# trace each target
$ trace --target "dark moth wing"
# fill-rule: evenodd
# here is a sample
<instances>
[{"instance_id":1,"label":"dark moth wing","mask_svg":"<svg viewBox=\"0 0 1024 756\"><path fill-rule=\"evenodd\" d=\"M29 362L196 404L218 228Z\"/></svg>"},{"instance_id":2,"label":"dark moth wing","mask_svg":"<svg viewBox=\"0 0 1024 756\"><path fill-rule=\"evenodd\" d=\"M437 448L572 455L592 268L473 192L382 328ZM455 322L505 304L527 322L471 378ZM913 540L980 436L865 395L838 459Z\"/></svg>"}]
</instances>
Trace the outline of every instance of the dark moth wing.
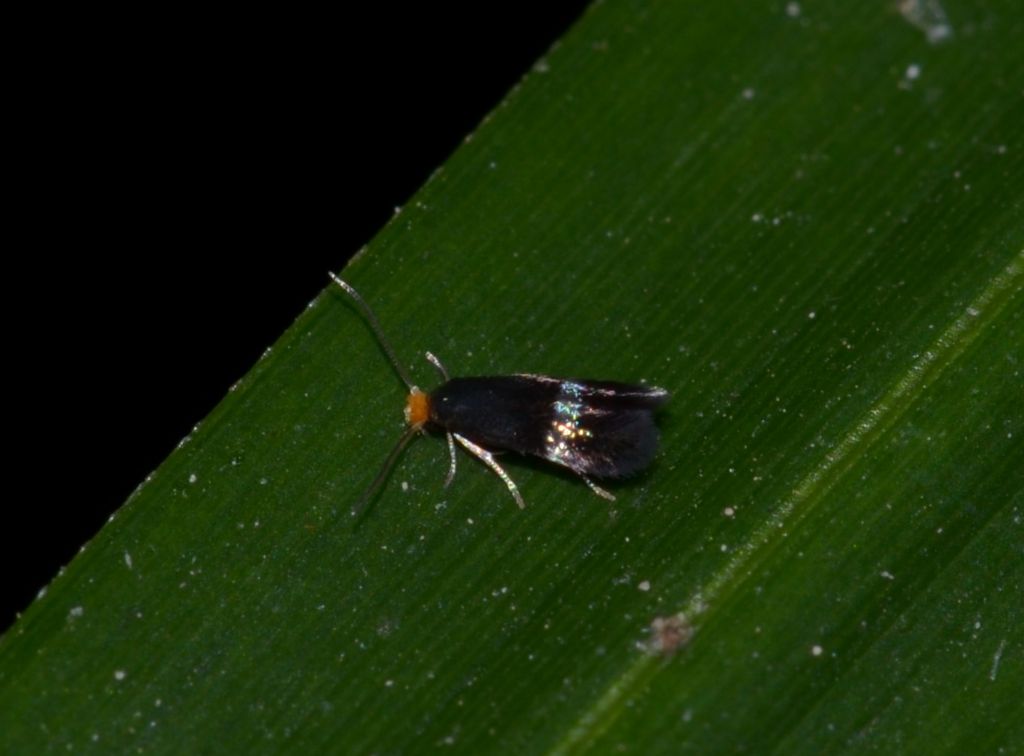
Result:
<instances>
[{"instance_id":1,"label":"dark moth wing","mask_svg":"<svg viewBox=\"0 0 1024 756\"><path fill-rule=\"evenodd\" d=\"M603 478L623 477L638 472L649 465L657 449L658 435L652 412L667 400L669 394L663 389L615 382L575 379L565 380L536 375L514 375L490 377L453 378L431 393L431 420L434 425L459 434L486 448L511 450L544 458L585 475Z\"/></svg>"},{"instance_id":2,"label":"dark moth wing","mask_svg":"<svg viewBox=\"0 0 1024 756\"><path fill-rule=\"evenodd\" d=\"M667 401L669 395L664 389L604 381L569 380L561 383L559 395L554 404L555 414L544 437L544 457L586 475L602 478L615 478L629 476L649 466L655 456L659 437L652 412Z\"/></svg>"}]
</instances>

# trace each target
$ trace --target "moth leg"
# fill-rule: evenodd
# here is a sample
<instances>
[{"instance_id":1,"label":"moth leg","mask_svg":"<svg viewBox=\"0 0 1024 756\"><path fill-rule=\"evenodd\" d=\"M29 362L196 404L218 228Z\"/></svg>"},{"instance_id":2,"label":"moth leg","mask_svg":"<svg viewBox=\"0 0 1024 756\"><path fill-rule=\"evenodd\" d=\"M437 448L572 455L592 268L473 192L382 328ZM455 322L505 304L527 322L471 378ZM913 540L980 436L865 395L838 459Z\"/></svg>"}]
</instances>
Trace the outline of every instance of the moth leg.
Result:
<instances>
[{"instance_id":1,"label":"moth leg","mask_svg":"<svg viewBox=\"0 0 1024 756\"><path fill-rule=\"evenodd\" d=\"M446 434L450 456L450 466L444 485L445 489L449 486L454 478L456 471L456 460L457 458L455 444L452 434L450 432Z\"/></svg>"},{"instance_id":2,"label":"moth leg","mask_svg":"<svg viewBox=\"0 0 1024 756\"><path fill-rule=\"evenodd\" d=\"M425 353L426 359L436 368L437 368L446 382L450 380L448 372L438 358L429 351Z\"/></svg>"},{"instance_id":3,"label":"moth leg","mask_svg":"<svg viewBox=\"0 0 1024 756\"><path fill-rule=\"evenodd\" d=\"M597 485L587 477L582 474L577 472L577 474L584 483L597 495L609 501L615 501L616 497L610 492Z\"/></svg>"},{"instance_id":4,"label":"moth leg","mask_svg":"<svg viewBox=\"0 0 1024 756\"><path fill-rule=\"evenodd\" d=\"M517 487L510 477L498 463L494 461L493 455L483 448L479 446L457 433L453 433L454 438L466 449L485 464L505 483L520 509L525 509L525 504L523 499L518 491Z\"/></svg>"}]
</instances>

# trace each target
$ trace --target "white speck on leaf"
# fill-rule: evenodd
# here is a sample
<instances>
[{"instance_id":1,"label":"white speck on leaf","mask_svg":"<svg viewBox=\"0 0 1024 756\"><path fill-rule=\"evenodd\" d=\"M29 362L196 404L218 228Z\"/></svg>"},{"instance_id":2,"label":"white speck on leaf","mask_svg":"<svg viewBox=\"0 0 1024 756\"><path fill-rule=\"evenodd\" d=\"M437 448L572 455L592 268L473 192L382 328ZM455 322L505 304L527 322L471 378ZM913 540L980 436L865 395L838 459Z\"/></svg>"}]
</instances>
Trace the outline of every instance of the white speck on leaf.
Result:
<instances>
[{"instance_id":1,"label":"white speck on leaf","mask_svg":"<svg viewBox=\"0 0 1024 756\"><path fill-rule=\"evenodd\" d=\"M1007 642L1004 638L1000 643L994 655L992 665L989 676L989 679L994 682L996 679L1001 658L1007 644Z\"/></svg>"},{"instance_id":2,"label":"white speck on leaf","mask_svg":"<svg viewBox=\"0 0 1024 756\"><path fill-rule=\"evenodd\" d=\"M953 36L953 31L945 12L938 0L901 0L898 6L899 12L907 22L924 32L927 40L930 44L935 44L945 41Z\"/></svg>"}]
</instances>

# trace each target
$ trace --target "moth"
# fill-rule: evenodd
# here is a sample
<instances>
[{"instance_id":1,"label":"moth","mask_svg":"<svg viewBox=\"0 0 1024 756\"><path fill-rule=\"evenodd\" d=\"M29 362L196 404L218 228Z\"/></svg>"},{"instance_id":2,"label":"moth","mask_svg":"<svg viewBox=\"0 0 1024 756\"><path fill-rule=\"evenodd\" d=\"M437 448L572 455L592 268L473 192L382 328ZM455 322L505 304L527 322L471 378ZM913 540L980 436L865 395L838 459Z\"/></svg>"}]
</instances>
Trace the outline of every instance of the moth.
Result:
<instances>
[{"instance_id":1,"label":"moth","mask_svg":"<svg viewBox=\"0 0 1024 756\"><path fill-rule=\"evenodd\" d=\"M386 479L401 452L416 435L432 431L446 434L450 459L445 488L451 484L456 472L456 443L492 470L506 485L519 508L526 506L516 484L495 458L495 452L510 451L547 460L574 473L597 495L612 501L615 496L595 483L593 479L616 479L636 474L651 465L659 443L654 414L670 397L665 389L621 382L585 379L563 379L534 374L451 378L440 360L428 351L424 355L443 377L443 383L429 393L419 389L399 362L372 309L351 285L331 273L332 280L357 304L395 370L409 390L404 411L407 427L369 488L351 511L357 518Z\"/></svg>"}]
</instances>

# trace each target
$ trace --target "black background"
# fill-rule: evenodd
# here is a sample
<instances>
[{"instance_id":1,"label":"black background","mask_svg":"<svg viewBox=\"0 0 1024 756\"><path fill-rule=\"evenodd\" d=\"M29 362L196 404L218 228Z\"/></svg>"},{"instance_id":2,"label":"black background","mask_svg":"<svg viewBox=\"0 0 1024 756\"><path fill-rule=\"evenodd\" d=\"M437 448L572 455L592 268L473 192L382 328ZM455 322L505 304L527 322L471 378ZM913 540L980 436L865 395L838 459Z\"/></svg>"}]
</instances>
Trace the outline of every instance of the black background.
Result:
<instances>
[{"instance_id":1,"label":"black background","mask_svg":"<svg viewBox=\"0 0 1024 756\"><path fill-rule=\"evenodd\" d=\"M63 19L23 80L24 107L16 108L24 134L15 151L23 163L15 221L27 238L16 245L26 270L8 270L9 371L18 387L8 393L8 483L3 550L6 560L0 629L4 630L157 465L281 334L324 285L326 270L337 270L381 227L580 15L586 2L483 4L473 12L430 4L429 11L390 8L375 15L230 17L197 15Z\"/></svg>"}]
</instances>

